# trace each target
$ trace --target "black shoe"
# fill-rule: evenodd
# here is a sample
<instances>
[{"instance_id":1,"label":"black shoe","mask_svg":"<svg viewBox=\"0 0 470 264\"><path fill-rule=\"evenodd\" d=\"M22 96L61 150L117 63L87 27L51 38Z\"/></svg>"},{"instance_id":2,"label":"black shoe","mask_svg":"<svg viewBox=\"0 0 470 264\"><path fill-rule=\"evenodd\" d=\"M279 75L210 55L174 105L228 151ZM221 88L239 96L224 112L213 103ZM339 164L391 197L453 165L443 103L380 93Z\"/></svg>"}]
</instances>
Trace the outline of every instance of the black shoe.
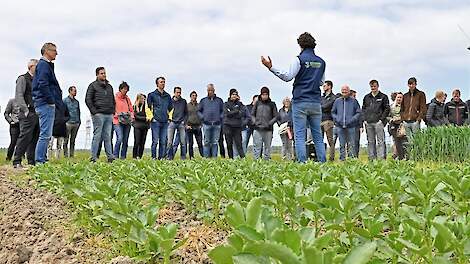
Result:
<instances>
[{"instance_id":1,"label":"black shoe","mask_svg":"<svg viewBox=\"0 0 470 264\"><path fill-rule=\"evenodd\" d=\"M90 162L95 163L97 161L95 159L91 158L90 157Z\"/></svg>"},{"instance_id":2,"label":"black shoe","mask_svg":"<svg viewBox=\"0 0 470 264\"><path fill-rule=\"evenodd\" d=\"M114 158L111 158L107 160L108 163L112 163L114 160Z\"/></svg>"}]
</instances>

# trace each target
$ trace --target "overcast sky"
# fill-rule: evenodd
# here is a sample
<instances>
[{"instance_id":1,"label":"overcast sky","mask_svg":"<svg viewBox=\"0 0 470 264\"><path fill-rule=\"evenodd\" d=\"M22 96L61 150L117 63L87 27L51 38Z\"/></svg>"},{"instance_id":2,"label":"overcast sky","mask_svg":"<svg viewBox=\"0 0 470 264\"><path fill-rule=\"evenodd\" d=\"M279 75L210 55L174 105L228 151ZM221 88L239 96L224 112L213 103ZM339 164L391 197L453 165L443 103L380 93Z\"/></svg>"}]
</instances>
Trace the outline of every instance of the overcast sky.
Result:
<instances>
[{"instance_id":1,"label":"overcast sky","mask_svg":"<svg viewBox=\"0 0 470 264\"><path fill-rule=\"evenodd\" d=\"M470 99L470 51L466 50L470 42L459 29L458 24L470 34L470 4L468 0L416 0L400 1L396 0L296 1L215 1L210 0L196 1L50 1L5 1L0 10L1 59L0 84L2 91L0 102L3 112L9 98L14 96L15 82L18 75L25 73L28 59L39 58L42 44L49 41L57 44L56 75L66 96L69 85L76 85L82 109L82 124L77 147L83 148L85 141L85 121L90 117L84 101L84 96L89 83L95 79L94 69L98 66L106 67L109 81L116 88L123 79L130 84L130 97L133 102L138 92L148 93L155 89L154 78L161 75L167 79L167 91L172 92L174 86L182 86L185 99L193 89L202 97L205 93L205 85L210 82L216 84L216 94L226 100L230 88L237 88L245 103L265 85L271 88L271 95L279 107L283 97L291 95L292 84L282 82L264 68L260 62L260 55L270 55L276 67L286 68L300 50L296 42L298 35L306 31L312 33L317 40L316 53L326 60L326 79L333 80L335 93L342 84L348 84L359 93L360 102L369 89L368 81L373 78L379 80L381 90L387 93L407 90L406 81L412 75L418 79L418 88L426 92L428 99L432 98L435 90L440 89L450 93L453 88L461 88L465 100ZM9 140L7 122L0 122L0 147L7 147ZM275 134L275 144L281 141Z\"/></svg>"}]
</instances>

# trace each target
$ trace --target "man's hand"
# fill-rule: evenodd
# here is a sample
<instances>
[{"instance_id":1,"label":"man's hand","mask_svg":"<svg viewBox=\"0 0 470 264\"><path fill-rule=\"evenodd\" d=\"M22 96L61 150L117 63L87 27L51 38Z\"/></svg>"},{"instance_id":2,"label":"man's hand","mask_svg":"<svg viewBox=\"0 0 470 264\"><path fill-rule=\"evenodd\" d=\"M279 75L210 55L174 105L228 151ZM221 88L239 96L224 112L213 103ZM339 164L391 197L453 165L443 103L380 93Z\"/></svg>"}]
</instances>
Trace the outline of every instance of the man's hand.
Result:
<instances>
[{"instance_id":1,"label":"man's hand","mask_svg":"<svg viewBox=\"0 0 470 264\"><path fill-rule=\"evenodd\" d=\"M272 67L272 61L268 55L268 59L264 58L264 56L261 56L261 61L263 65L269 69L273 68Z\"/></svg>"}]
</instances>

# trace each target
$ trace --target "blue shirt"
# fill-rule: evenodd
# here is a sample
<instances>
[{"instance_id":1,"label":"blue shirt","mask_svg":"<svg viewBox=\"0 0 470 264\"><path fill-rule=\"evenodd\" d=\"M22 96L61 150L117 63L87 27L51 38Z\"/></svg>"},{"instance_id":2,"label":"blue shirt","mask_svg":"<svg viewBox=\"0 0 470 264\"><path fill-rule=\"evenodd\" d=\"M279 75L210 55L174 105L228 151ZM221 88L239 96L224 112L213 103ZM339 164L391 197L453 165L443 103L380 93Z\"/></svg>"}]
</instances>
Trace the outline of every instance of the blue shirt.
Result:
<instances>
[{"instance_id":1,"label":"blue shirt","mask_svg":"<svg viewBox=\"0 0 470 264\"><path fill-rule=\"evenodd\" d=\"M198 107L198 115L201 120L204 124L211 125L221 125L223 120L224 110L224 104L222 99L215 95L212 97L206 97L201 100Z\"/></svg>"}]
</instances>

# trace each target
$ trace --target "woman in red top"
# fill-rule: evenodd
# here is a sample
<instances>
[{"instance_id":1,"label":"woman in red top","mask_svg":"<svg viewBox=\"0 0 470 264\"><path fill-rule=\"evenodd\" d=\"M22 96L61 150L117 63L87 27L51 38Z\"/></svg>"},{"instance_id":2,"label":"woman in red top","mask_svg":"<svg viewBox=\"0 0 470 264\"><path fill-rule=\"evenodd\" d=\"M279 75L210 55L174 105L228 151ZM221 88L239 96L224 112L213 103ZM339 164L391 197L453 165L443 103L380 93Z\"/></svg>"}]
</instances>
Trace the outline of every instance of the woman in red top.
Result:
<instances>
[{"instance_id":1,"label":"woman in red top","mask_svg":"<svg viewBox=\"0 0 470 264\"><path fill-rule=\"evenodd\" d=\"M122 82L119 86L119 90L115 96L115 102L116 102L114 118L113 122L114 128L116 135L116 141L114 149L114 154L115 158L126 159L128 144L128 140L131 128L132 123L134 119L134 112L130 98L126 95L129 90L129 86L126 82Z\"/></svg>"}]
</instances>

